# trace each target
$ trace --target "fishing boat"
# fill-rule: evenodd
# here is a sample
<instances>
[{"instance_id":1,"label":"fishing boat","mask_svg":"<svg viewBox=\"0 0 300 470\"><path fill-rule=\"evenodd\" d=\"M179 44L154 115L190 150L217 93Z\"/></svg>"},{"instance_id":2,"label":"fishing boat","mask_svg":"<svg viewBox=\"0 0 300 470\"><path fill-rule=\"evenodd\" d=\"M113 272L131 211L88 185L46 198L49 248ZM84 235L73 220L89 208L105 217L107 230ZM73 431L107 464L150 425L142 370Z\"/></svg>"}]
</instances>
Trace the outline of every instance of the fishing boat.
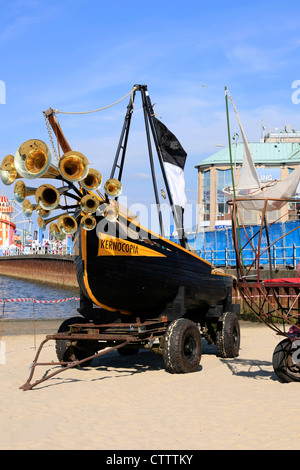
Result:
<instances>
[{"instance_id":1,"label":"fishing boat","mask_svg":"<svg viewBox=\"0 0 300 470\"><path fill-rule=\"evenodd\" d=\"M93 348L101 348L98 340L110 339L120 351L131 351L137 348L125 348L129 339L123 343L118 335L112 339L111 332L112 324L114 335L117 323L131 332L135 325L139 334L143 325L150 327L149 336L141 340L134 337L135 345L152 348L154 327L163 322L155 334L168 345L179 327L168 329L172 322L180 320L180 343L177 335L174 340L185 365L174 366L169 347L157 348L165 351L167 367L172 371L188 372L197 369L200 360L201 342L200 330L211 343L218 343L218 353L224 357L235 357L239 352L240 336L238 320L239 305L232 302L233 276L220 272L190 249L187 243L183 226L185 202L184 168L187 155L179 141L160 120L156 118L146 85L134 85L131 92L122 130L109 179L104 183L104 195L100 191L102 176L98 171L89 167L89 162L83 154L72 150L61 128L57 118L58 111L50 108L44 113L50 140L57 165L52 165L49 147L42 141L34 139L21 144L14 157L8 155L2 162L0 175L4 184L11 184L18 178L51 178L61 183L61 187L43 183L39 188L30 188L15 182L15 196L19 202L23 200L24 213L31 214L34 209L39 213L38 222L43 231L49 223L49 229L54 237L60 240L70 233L73 237L76 273L80 290L80 306L78 310L82 317L69 319L61 325L58 334L72 334L72 329L79 321L85 328L97 327L97 336L87 335L89 339L94 338ZM118 202L123 190L122 177L136 92L141 92L151 173L159 225L159 233L155 233L140 224L138 217ZM167 193L178 237L178 244L166 238L152 148L154 143L164 186L161 195ZM78 347L58 347L58 355L61 360L82 357L82 341ZM62 211L58 215L49 218L51 211ZM37 204L31 204L28 199L34 195ZM91 354L91 348L87 347L84 359ZM53 131L59 146L55 149ZM64 336L56 339L66 340Z\"/></svg>"},{"instance_id":2,"label":"fishing boat","mask_svg":"<svg viewBox=\"0 0 300 470\"><path fill-rule=\"evenodd\" d=\"M205 313L210 307L222 304L230 299L232 290L232 280L230 276L214 273L211 265L186 249L164 238L156 236L152 239L152 233L141 227L137 238L129 234L124 240L120 234L128 224L128 219L120 213L117 222L108 222L108 232L100 232L80 230L75 237L75 260L77 276L83 295L95 304L107 311L117 311L123 314L143 318L151 318L160 316L179 294L180 289L184 289L184 308L191 314ZM102 217L96 217L97 226L101 225ZM83 315L89 316L88 310L83 309Z\"/></svg>"},{"instance_id":3,"label":"fishing boat","mask_svg":"<svg viewBox=\"0 0 300 470\"><path fill-rule=\"evenodd\" d=\"M83 154L72 150L62 131L54 110L50 108L43 113L49 128L53 130L63 153L56 168L52 163L50 148L42 141L33 139L24 143L18 148L15 157L7 156L2 162L1 177L4 184L10 184L19 178L51 178L64 183L60 188L45 183L38 188L27 187L21 180L15 183L15 198L23 204L25 214L31 215L33 209L39 213L38 224L44 231L49 223L53 237L60 239L67 234L73 234L76 271L82 295L81 315L90 319L99 314L99 309L87 308L93 304L108 312L137 316L141 318L154 318L163 313L184 289L184 312L205 312L212 306L225 305L231 298L233 280L231 276L215 272L212 265L192 252L187 245L183 225L183 217L186 200L183 171L187 155L178 140L155 115L146 85L135 85L131 94L110 177L104 185L105 195L101 194L99 190L102 180L101 173L89 168L89 162ZM118 203L118 198L122 192L121 180L124 166L131 119L133 112L136 91L141 92L145 121L151 171L160 228L160 234L154 233L141 226L136 216ZM178 244L165 237L151 144L151 134L156 149L166 191L172 211L178 236ZM74 205L62 205L63 198L73 198ZM49 213L59 209L67 211L49 218ZM36 204L32 205L29 201L28 196L35 196ZM52 143L54 138L49 134Z\"/></svg>"},{"instance_id":4,"label":"fishing boat","mask_svg":"<svg viewBox=\"0 0 300 470\"><path fill-rule=\"evenodd\" d=\"M205 312L212 306L222 305L231 299L232 285L233 281L231 276L213 272L213 266L188 249L183 228L183 216L185 197L182 180L186 154L178 140L155 116L146 86L136 85L134 93L140 90L144 109L149 155L152 172L152 178L161 231L159 235L141 226L136 220L133 214L123 213L116 201L120 192L120 184L124 164L130 124L134 103L134 94L130 99L121 135L110 178L110 196L115 196L115 202L110 201L110 205L105 201L96 212L94 224L97 229L89 231L82 229L75 236L75 260L77 276L83 296L105 310L141 318L155 318L162 314L184 290L184 305L182 316L187 310L190 315L195 314L199 316L199 311ZM166 189L173 212L176 226L179 236L179 244L175 244L162 235L164 231L153 161L150 134L151 130L160 163ZM88 309L82 307L83 315L88 316ZM113 179L118 168L118 180ZM92 311L92 317L96 314Z\"/></svg>"}]
</instances>

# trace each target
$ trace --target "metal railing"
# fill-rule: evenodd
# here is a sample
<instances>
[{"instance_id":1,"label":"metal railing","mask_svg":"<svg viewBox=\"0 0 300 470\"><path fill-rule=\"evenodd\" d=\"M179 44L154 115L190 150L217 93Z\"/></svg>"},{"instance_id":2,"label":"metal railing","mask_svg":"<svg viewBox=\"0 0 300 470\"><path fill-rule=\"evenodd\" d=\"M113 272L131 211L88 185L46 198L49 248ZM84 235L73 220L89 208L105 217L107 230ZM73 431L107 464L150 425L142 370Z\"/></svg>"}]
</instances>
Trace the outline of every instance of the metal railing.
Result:
<instances>
[{"instance_id":1,"label":"metal railing","mask_svg":"<svg viewBox=\"0 0 300 470\"><path fill-rule=\"evenodd\" d=\"M300 261L300 246L296 246L295 243L290 246L280 247L272 246L270 251L271 265L275 269L279 266L287 266L290 268L296 269ZM17 247L3 250L0 249L0 256L17 256L54 254L55 255L73 255L73 245L56 247L42 245L35 248L29 247L25 247L23 251ZM218 250L213 248L205 250L196 250L196 253L202 258L217 267L236 267L236 258L234 248L226 248ZM243 261L245 266L253 265L256 269L257 265L257 248L255 248L255 253L251 248L243 250ZM266 250L259 259L259 265L269 265L269 254Z\"/></svg>"},{"instance_id":2,"label":"metal railing","mask_svg":"<svg viewBox=\"0 0 300 470\"><path fill-rule=\"evenodd\" d=\"M270 258L269 257L269 252L265 251L259 258L259 265L269 265L269 258L272 266L275 270L279 266L286 266L293 269L296 269L300 261L300 246L296 246L296 244L292 244L291 246L280 247L272 246L270 250ZM234 249L227 248L219 250L212 248L205 250L196 250L197 254L202 258L217 267L236 267L236 258ZM249 266L253 264L253 267L257 268L257 246L254 252L251 248L243 250L243 262L245 266Z\"/></svg>"},{"instance_id":3,"label":"metal railing","mask_svg":"<svg viewBox=\"0 0 300 470\"><path fill-rule=\"evenodd\" d=\"M29 247L22 249L17 247L0 250L0 256L16 256L37 255L44 255L48 254L59 255L73 255L73 246L62 245L61 247L54 247L42 245L35 248Z\"/></svg>"}]
</instances>

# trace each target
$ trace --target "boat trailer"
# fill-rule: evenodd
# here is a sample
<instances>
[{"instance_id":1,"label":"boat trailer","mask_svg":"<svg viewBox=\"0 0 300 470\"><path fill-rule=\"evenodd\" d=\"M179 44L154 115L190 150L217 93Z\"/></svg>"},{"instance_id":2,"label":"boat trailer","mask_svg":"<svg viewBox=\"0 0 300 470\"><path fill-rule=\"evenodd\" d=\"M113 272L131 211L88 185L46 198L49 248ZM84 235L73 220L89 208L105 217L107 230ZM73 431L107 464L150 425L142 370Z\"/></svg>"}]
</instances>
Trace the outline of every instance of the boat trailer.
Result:
<instances>
[{"instance_id":1,"label":"boat trailer","mask_svg":"<svg viewBox=\"0 0 300 470\"><path fill-rule=\"evenodd\" d=\"M59 332L55 334L47 335L38 348L36 355L31 366L31 371L27 381L19 388L25 391L31 389L35 386L68 369L79 366L88 364L94 359L110 352L130 345L133 349L127 349L129 355L136 349L136 353L140 347L147 347L156 350L153 346L154 341L162 335L166 329L166 321L156 321L147 322L108 324L98 325L91 323L75 323L70 326L69 332ZM65 348L71 352L76 347L77 352L81 351L83 358L72 360L72 353L69 361L49 362L38 362L39 357L43 347L47 342L52 340L56 341L59 347L59 342L64 342ZM36 366L65 366L47 375L33 383L31 381L35 371ZM94 349L102 351L95 353ZM79 316L77 320L83 320ZM161 347L158 344L157 348Z\"/></svg>"},{"instance_id":2,"label":"boat trailer","mask_svg":"<svg viewBox=\"0 0 300 470\"><path fill-rule=\"evenodd\" d=\"M135 354L143 347L163 356L166 370L171 373L187 373L196 371L199 367L202 351L202 336L206 339L209 344L217 344L218 356L223 357L235 357L239 355L240 339L240 331L238 317L235 312L222 313L217 318L213 316L205 318L205 323L197 323L183 316L170 321L167 316L162 315L156 319L142 321L137 317L134 323L124 323L119 320L112 323L100 324L89 322L83 317L74 317L63 322L57 333L48 335L39 346L31 366L30 374L27 380L20 388L24 391L29 390L47 380L71 368L89 365L92 360L116 350L122 355L127 356ZM39 358L44 345L51 340L56 341L56 351L58 362L39 362ZM41 379L31 382L37 366L61 366L57 369L48 371Z\"/></svg>"}]
</instances>

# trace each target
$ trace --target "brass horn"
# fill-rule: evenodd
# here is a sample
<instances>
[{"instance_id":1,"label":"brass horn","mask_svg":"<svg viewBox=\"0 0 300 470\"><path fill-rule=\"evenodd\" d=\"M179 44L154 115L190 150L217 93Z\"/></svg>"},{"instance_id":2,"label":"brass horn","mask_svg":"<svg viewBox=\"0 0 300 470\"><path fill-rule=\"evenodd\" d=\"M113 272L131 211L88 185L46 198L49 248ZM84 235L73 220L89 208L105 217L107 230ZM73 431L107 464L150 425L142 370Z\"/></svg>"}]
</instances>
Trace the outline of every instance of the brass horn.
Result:
<instances>
[{"instance_id":1,"label":"brass horn","mask_svg":"<svg viewBox=\"0 0 300 470\"><path fill-rule=\"evenodd\" d=\"M36 210L38 214L41 218L45 219L49 216L51 212L50 210L46 210L42 208L38 205L37 204Z\"/></svg>"},{"instance_id":2,"label":"brass horn","mask_svg":"<svg viewBox=\"0 0 300 470\"><path fill-rule=\"evenodd\" d=\"M20 145L15 155L14 162L16 170L22 177L30 179L42 177L55 177L59 175L58 169L51 165L51 154L49 148L43 141L36 139L31 139Z\"/></svg>"},{"instance_id":3,"label":"brass horn","mask_svg":"<svg viewBox=\"0 0 300 470\"><path fill-rule=\"evenodd\" d=\"M89 214L88 214L83 217L82 218L80 222L82 228L88 231L93 230L96 226L96 221L95 217L94 217Z\"/></svg>"},{"instance_id":4,"label":"brass horn","mask_svg":"<svg viewBox=\"0 0 300 470\"><path fill-rule=\"evenodd\" d=\"M76 219L68 214L64 214L59 217L57 221L57 226L60 232L61 232L67 235L68 234L73 234L77 231L78 227L78 225Z\"/></svg>"},{"instance_id":5,"label":"brass horn","mask_svg":"<svg viewBox=\"0 0 300 470\"><path fill-rule=\"evenodd\" d=\"M59 205L60 201L60 195L67 191L69 189L68 186L57 188L49 184L45 184L38 187L35 193L36 202L40 205L42 209L49 210L53 210Z\"/></svg>"},{"instance_id":6,"label":"brass horn","mask_svg":"<svg viewBox=\"0 0 300 470\"><path fill-rule=\"evenodd\" d=\"M49 230L51 234L52 234L54 238L61 241L65 239L66 236L67 235L61 232L60 233L58 226L53 222L52 222L49 227Z\"/></svg>"},{"instance_id":7,"label":"brass horn","mask_svg":"<svg viewBox=\"0 0 300 470\"><path fill-rule=\"evenodd\" d=\"M43 231L46 230L46 225L52 222L60 217L60 215L57 215L47 220L46 221L39 216L37 219L37 222L39 226Z\"/></svg>"},{"instance_id":8,"label":"brass horn","mask_svg":"<svg viewBox=\"0 0 300 470\"><path fill-rule=\"evenodd\" d=\"M80 182L82 187L87 190L94 190L99 189L102 183L102 177L101 173L97 170L93 169L90 169L86 177L81 180Z\"/></svg>"},{"instance_id":9,"label":"brass horn","mask_svg":"<svg viewBox=\"0 0 300 470\"><path fill-rule=\"evenodd\" d=\"M11 185L16 179L21 178L21 175L19 175L15 167L14 160L14 156L12 155L7 155L2 161L0 171L0 175L2 182L6 185Z\"/></svg>"},{"instance_id":10,"label":"brass horn","mask_svg":"<svg viewBox=\"0 0 300 470\"><path fill-rule=\"evenodd\" d=\"M35 188L27 187L23 181L22 180L17 182L16 181L14 188L14 197L16 201L20 203L24 201L24 200L27 196L34 195L37 189L38 188Z\"/></svg>"},{"instance_id":11,"label":"brass horn","mask_svg":"<svg viewBox=\"0 0 300 470\"><path fill-rule=\"evenodd\" d=\"M116 179L110 178L112 179L107 180L104 186L104 190L107 195L113 197L118 197L122 192L122 185L120 181Z\"/></svg>"},{"instance_id":12,"label":"brass horn","mask_svg":"<svg viewBox=\"0 0 300 470\"><path fill-rule=\"evenodd\" d=\"M50 212L51 211L42 209L38 204L31 204L31 203L28 199L24 199L22 206L25 217L30 218L34 210L36 210L39 216L44 219L48 217L50 214Z\"/></svg>"},{"instance_id":13,"label":"brass horn","mask_svg":"<svg viewBox=\"0 0 300 470\"><path fill-rule=\"evenodd\" d=\"M83 179L88 175L89 169L89 164L87 159L82 153L74 151L69 151L62 156L59 161L59 170L61 175L65 180L73 182L77 182Z\"/></svg>"},{"instance_id":14,"label":"brass horn","mask_svg":"<svg viewBox=\"0 0 300 470\"><path fill-rule=\"evenodd\" d=\"M56 215L49 219L45 221L42 217L39 216L37 219L37 222L39 226L43 231L46 230L46 226L50 223L57 219L68 216L71 217L68 212L64 212L66 213Z\"/></svg>"},{"instance_id":15,"label":"brass horn","mask_svg":"<svg viewBox=\"0 0 300 470\"><path fill-rule=\"evenodd\" d=\"M30 201L27 199L26 198L23 202L22 206L25 217L30 218L37 205L32 205Z\"/></svg>"},{"instance_id":16,"label":"brass horn","mask_svg":"<svg viewBox=\"0 0 300 470\"><path fill-rule=\"evenodd\" d=\"M85 196L84 196L79 203L82 211L88 214L96 212L97 208L98 208L100 203L99 199L96 196L89 194Z\"/></svg>"},{"instance_id":17,"label":"brass horn","mask_svg":"<svg viewBox=\"0 0 300 470\"><path fill-rule=\"evenodd\" d=\"M105 209L103 214L106 219L111 222L113 222L117 220L119 213L118 209L114 206L110 204L105 208Z\"/></svg>"}]
</instances>

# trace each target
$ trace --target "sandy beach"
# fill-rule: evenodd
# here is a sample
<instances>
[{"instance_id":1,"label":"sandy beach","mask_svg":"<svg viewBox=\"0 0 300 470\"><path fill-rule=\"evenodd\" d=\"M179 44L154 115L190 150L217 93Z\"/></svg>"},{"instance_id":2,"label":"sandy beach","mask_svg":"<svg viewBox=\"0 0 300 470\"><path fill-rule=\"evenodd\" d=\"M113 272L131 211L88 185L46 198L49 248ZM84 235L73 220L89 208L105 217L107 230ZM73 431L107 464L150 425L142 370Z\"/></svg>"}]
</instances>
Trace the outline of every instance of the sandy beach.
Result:
<instances>
[{"instance_id":1,"label":"sandy beach","mask_svg":"<svg viewBox=\"0 0 300 470\"><path fill-rule=\"evenodd\" d=\"M203 339L203 353L199 370L193 374L173 375L165 371L163 361L152 352L143 350L134 357L122 357L115 351L94 360L89 368L69 369L28 391L18 389L28 378L30 365L35 355L35 350L46 335L56 332L59 321L36 322L34 335L32 322L4 322L2 338L6 346L5 363L0 365L1 385L0 389L1 413L0 450L53 450L57 449L82 450L209 450L214 449L247 450L300 449L300 435L297 411L300 383L281 384L273 372L272 357L274 348L280 340L270 329L260 324L241 322L241 348L239 357L232 359L217 358L215 346L209 346ZM47 343L40 359L46 362L56 359L54 345L52 341ZM33 380L40 378L49 367L39 366Z\"/></svg>"}]
</instances>

